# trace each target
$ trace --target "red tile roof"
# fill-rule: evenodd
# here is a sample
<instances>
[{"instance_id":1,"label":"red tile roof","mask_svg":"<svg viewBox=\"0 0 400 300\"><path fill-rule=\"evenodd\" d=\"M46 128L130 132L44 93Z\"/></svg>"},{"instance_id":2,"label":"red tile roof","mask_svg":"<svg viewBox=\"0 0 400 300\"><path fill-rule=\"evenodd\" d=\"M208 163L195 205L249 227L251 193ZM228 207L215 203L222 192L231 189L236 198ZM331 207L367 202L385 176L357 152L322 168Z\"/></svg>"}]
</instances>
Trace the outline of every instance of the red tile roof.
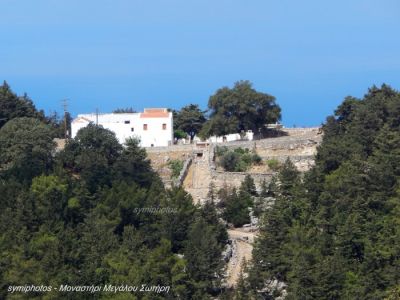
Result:
<instances>
[{"instance_id":1,"label":"red tile roof","mask_svg":"<svg viewBox=\"0 0 400 300\"><path fill-rule=\"evenodd\" d=\"M140 118L166 118L170 115L169 114L168 112L153 112L149 113L142 113L140 114Z\"/></svg>"},{"instance_id":2,"label":"red tile roof","mask_svg":"<svg viewBox=\"0 0 400 300\"><path fill-rule=\"evenodd\" d=\"M169 117L169 113L167 109L165 108L145 108L143 113L140 114L140 118L165 118Z\"/></svg>"}]
</instances>

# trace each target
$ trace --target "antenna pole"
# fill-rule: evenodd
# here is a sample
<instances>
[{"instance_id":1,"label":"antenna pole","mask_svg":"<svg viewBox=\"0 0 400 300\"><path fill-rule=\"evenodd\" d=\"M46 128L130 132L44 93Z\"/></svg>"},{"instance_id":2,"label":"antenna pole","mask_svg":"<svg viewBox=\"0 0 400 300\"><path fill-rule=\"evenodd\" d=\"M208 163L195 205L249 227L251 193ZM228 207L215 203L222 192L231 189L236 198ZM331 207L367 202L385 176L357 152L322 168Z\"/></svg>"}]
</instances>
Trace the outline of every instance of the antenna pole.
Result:
<instances>
[{"instance_id":1,"label":"antenna pole","mask_svg":"<svg viewBox=\"0 0 400 300\"><path fill-rule=\"evenodd\" d=\"M64 117L64 135L65 139L67 139L69 135L68 132L68 127L67 116L68 110L67 112L68 104L68 99L63 99L62 101L63 105Z\"/></svg>"}]
</instances>

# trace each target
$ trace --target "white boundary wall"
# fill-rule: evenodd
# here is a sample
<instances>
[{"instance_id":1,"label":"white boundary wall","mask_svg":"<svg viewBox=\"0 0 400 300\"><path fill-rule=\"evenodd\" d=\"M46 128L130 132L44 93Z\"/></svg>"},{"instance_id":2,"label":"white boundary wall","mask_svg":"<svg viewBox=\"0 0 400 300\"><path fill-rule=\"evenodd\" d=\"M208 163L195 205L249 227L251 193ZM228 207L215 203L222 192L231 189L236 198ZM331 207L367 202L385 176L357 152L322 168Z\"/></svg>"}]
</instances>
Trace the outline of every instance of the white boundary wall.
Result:
<instances>
[{"instance_id":1,"label":"white boundary wall","mask_svg":"<svg viewBox=\"0 0 400 300\"><path fill-rule=\"evenodd\" d=\"M213 136L208 139L209 142L214 143L221 143L228 142L239 141L243 139L239 133L234 133L236 134L229 134L222 136ZM251 141L253 140L254 133L250 130L246 132L244 136L244 140Z\"/></svg>"}]
</instances>

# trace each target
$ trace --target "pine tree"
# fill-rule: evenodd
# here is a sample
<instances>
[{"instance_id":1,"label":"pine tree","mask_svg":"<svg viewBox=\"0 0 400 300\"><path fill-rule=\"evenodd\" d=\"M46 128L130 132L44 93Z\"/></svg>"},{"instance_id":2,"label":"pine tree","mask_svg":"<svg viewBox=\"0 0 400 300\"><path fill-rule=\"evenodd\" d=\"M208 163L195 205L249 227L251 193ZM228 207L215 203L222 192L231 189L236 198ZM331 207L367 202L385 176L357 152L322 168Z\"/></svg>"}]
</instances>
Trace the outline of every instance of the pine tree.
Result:
<instances>
[{"instance_id":1,"label":"pine tree","mask_svg":"<svg viewBox=\"0 0 400 300\"><path fill-rule=\"evenodd\" d=\"M200 217L191 225L185 251L185 257L187 261L187 271L194 288L193 293L199 292L202 294L207 294L212 292L220 277L222 270L222 263L221 256L222 248L218 243L216 233L213 229L213 227L208 225L204 219Z\"/></svg>"},{"instance_id":2,"label":"pine tree","mask_svg":"<svg viewBox=\"0 0 400 300\"><path fill-rule=\"evenodd\" d=\"M245 178L241 184L240 189L240 191L244 191L253 196L257 196L257 193L255 184L254 180L250 175L246 175Z\"/></svg>"}]
</instances>

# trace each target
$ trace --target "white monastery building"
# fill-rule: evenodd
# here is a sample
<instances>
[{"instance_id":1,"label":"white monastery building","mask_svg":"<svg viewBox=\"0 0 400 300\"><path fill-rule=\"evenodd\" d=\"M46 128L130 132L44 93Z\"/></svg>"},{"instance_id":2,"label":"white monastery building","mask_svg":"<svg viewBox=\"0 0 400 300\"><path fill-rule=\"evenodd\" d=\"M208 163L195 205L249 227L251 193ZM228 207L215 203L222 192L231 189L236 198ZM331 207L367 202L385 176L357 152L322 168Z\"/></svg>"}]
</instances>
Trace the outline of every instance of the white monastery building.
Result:
<instances>
[{"instance_id":1,"label":"white monastery building","mask_svg":"<svg viewBox=\"0 0 400 300\"><path fill-rule=\"evenodd\" d=\"M131 137L139 139L141 147L155 147L172 145L173 141L173 121L172 112L170 112L165 108L146 108L143 113L120 113L98 114L80 114L71 122L71 134L73 139L79 130L91 123L100 125L114 132L120 143L125 143L126 139Z\"/></svg>"}]
</instances>

